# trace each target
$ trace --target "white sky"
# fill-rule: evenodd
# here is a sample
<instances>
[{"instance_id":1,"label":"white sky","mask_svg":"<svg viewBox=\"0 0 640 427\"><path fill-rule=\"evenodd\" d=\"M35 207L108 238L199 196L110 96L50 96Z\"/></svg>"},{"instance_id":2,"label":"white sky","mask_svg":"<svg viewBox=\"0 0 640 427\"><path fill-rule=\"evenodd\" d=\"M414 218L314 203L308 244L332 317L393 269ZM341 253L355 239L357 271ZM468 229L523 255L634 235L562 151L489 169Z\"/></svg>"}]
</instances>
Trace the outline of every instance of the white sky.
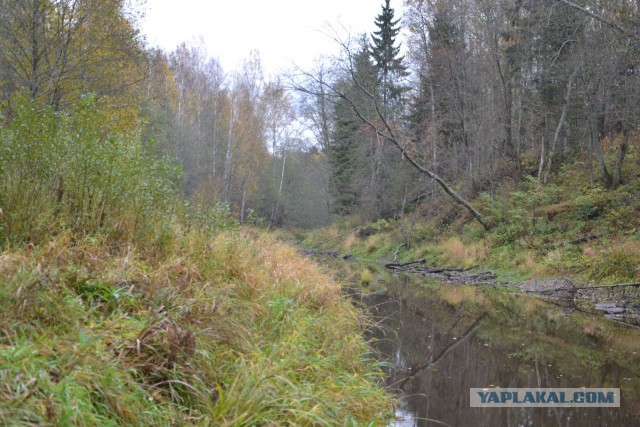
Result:
<instances>
[{"instance_id":1,"label":"white sky","mask_svg":"<svg viewBox=\"0 0 640 427\"><path fill-rule=\"evenodd\" d=\"M145 16L140 26L151 47L159 46L166 51L171 51L182 42L196 42L201 36L210 56L218 59L227 72L237 68L252 50L258 50L266 73L276 73L292 68L294 63L304 68L310 67L314 59L322 55L330 55L339 53L338 45L325 34L329 32L328 25L337 28L345 27L353 36L363 32L370 33L375 30L374 19L380 12L384 0L147 0ZM396 20L401 16L402 0L392 0L390 5L394 8Z\"/></svg>"}]
</instances>

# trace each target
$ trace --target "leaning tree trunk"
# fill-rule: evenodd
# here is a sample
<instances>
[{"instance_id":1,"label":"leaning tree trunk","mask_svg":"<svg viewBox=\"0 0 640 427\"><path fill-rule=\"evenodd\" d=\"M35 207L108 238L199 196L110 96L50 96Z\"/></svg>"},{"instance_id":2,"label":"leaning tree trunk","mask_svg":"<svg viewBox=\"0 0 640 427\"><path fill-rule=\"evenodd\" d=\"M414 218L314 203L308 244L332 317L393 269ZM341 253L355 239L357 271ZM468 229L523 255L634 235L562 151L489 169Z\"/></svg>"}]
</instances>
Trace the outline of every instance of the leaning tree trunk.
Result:
<instances>
[{"instance_id":1,"label":"leaning tree trunk","mask_svg":"<svg viewBox=\"0 0 640 427\"><path fill-rule=\"evenodd\" d=\"M412 154L407 151L407 147L396 134L393 127L387 120L381 109L376 97L359 82L354 71L353 59L348 46L342 43L342 46L348 56L348 71L353 82L361 93L368 99L373 107L376 117L375 119L369 119L360 109L353 98L336 87L325 82L310 74L305 74L319 84L323 85L338 98L346 102L354 113L362 123L370 127L377 135L393 145L402 153L402 157L411 164L414 168L434 181L457 203L463 206L473 217L478 222L483 226L485 230L489 230L490 227L483 217L469 202L457 193L441 178L434 172L424 166L415 159ZM304 92L314 94L306 88L297 85L297 89Z\"/></svg>"},{"instance_id":2,"label":"leaning tree trunk","mask_svg":"<svg viewBox=\"0 0 640 427\"><path fill-rule=\"evenodd\" d=\"M407 160L413 167L433 180L452 198L459 204L463 206L483 227L486 231L490 229L488 224L480 213L465 199L456 192L441 178L435 173L418 162L411 154L407 152L406 146L404 146L396 136L395 133L380 110L378 105L375 101L375 98L363 88L360 87L370 98L374 104L378 118L382 122L382 127L378 126L372 121L366 118L360 111L352 100L341 92L337 91L333 88L337 95L349 103L353 111L363 123L369 126L379 135L396 147L402 154L403 158Z\"/></svg>"}]
</instances>

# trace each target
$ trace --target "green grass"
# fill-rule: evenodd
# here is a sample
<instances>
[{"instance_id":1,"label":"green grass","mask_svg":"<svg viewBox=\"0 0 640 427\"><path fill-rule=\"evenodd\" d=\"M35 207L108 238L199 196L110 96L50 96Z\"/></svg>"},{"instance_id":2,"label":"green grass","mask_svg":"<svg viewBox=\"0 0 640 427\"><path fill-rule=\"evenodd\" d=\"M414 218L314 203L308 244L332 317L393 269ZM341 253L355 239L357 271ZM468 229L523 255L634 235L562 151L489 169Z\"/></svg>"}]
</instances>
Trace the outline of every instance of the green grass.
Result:
<instances>
[{"instance_id":1,"label":"green grass","mask_svg":"<svg viewBox=\"0 0 640 427\"><path fill-rule=\"evenodd\" d=\"M442 218L425 216L416 223L411 236L409 249L402 249L398 255L398 261L425 258L430 265L439 265L469 267L480 265L498 272L502 280L518 281L531 276L573 276L577 281L604 284L637 281L640 277L640 203L640 147L636 142L630 146L623 172L625 182L616 188L605 189L600 186L590 187L585 162L578 158L574 164L562 166L547 184L538 185L536 178L526 177L519 183L506 183L492 196L482 194L472 201L492 226L490 231L486 231L461 208L457 207L447 198L441 202L457 212L457 217L443 222ZM345 253L350 253L361 259L375 260L380 258L390 260L403 239L400 221L388 221L377 233L366 237L357 237L355 232L326 244ZM355 223L353 218L340 224L306 234L303 244L310 245L345 232L343 223ZM577 244L568 242L587 236L596 237ZM610 152L609 161L614 162L615 152Z\"/></svg>"},{"instance_id":2,"label":"green grass","mask_svg":"<svg viewBox=\"0 0 640 427\"><path fill-rule=\"evenodd\" d=\"M6 425L325 425L384 424L391 415L390 397L381 389L381 374L362 335L367 321L340 293L339 285L288 247L252 230L222 233L213 238L194 232L176 238L163 253L150 257L130 245L123 248L110 247L100 238L77 239L71 234L61 235L45 244L7 250L0 256L0 423Z\"/></svg>"}]
</instances>

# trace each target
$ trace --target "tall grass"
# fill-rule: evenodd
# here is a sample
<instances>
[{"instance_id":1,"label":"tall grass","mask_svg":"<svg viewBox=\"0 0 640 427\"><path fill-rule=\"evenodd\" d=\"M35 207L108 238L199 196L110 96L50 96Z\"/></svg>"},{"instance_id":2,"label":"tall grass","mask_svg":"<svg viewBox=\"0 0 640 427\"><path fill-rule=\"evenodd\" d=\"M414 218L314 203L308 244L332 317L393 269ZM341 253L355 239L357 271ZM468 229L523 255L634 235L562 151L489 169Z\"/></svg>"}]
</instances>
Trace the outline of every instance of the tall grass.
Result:
<instances>
[{"instance_id":1,"label":"tall grass","mask_svg":"<svg viewBox=\"0 0 640 427\"><path fill-rule=\"evenodd\" d=\"M61 237L43 245L4 253L0 259L0 370L4 399L0 400L0 418L4 424L21 425L47 424L60 425L171 425L175 424L230 425L250 424L335 425L349 421L384 421L388 416L389 398L379 386L381 378L362 336L364 325L358 311L340 296L340 287L311 263L268 236L256 236L254 231L222 233L211 240L208 234L192 231L182 242L181 254L169 253L154 259L143 259L135 246L111 250L98 239Z\"/></svg>"},{"instance_id":2,"label":"tall grass","mask_svg":"<svg viewBox=\"0 0 640 427\"><path fill-rule=\"evenodd\" d=\"M340 293L340 286L308 260L259 231L240 228L223 203L211 208L181 202L176 189L178 170L148 155L136 134L117 134L117 123L111 123L95 99L89 97L68 113L55 112L19 99L13 116L0 130L0 425L151 425L349 425L386 422L390 415L389 396L382 390L380 374L363 337L365 324L360 314Z\"/></svg>"}]
</instances>

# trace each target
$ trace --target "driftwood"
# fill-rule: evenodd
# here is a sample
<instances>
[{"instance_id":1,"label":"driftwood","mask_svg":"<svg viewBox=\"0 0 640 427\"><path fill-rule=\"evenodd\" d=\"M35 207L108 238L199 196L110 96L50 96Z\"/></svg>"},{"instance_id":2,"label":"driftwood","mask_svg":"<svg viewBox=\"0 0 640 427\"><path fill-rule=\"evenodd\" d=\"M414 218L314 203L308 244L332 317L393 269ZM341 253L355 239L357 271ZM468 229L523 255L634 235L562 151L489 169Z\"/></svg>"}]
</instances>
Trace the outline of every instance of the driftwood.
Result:
<instances>
[{"instance_id":1,"label":"driftwood","mask_svg":"<svg viewBox=\"0 0 640 427\"><path fill-rule=\"evenodd\" d=\"M422 258L423 259L419 259L403 263L397 263L393 262L384 264L385 267L394 270L401 270L406 267L413 265L422 263L426 262L426 259Z\"/></svg>"},{"instance_id":2,"label":"driftwood","mask_svg":"<svg viewBox=\"0 0 640 427\"><path fill-rule=\"evenodd\" d=\"M472 273L468 271L476 267L472 267L465 269L460 268L434 267L425 267L417 265L424 263L426 259L420 259L403 263L388 263L384 264L386 268L398 272L418 275L422 277L436 277L447 283L458 284L485 285L493 285L497 275L491 272L484 272Z\"/></svg>"},{"instance_id":3,"label":"driftwood","mask_svg":"<svg viewBox=\"0 0 640 427\"><path fill-rule=\"evenodd\" d=\"M530 293L539 294L551 294L557 292L575 292L583 290L599 290L620 288L629 287L633 287L640 288L640 283L624 283L622 284L606 285L584 286L578 287L574 286L568 287L562 287L550 289L538 290L529 290L524 292Z\"/></svg>"}]
</instances>

